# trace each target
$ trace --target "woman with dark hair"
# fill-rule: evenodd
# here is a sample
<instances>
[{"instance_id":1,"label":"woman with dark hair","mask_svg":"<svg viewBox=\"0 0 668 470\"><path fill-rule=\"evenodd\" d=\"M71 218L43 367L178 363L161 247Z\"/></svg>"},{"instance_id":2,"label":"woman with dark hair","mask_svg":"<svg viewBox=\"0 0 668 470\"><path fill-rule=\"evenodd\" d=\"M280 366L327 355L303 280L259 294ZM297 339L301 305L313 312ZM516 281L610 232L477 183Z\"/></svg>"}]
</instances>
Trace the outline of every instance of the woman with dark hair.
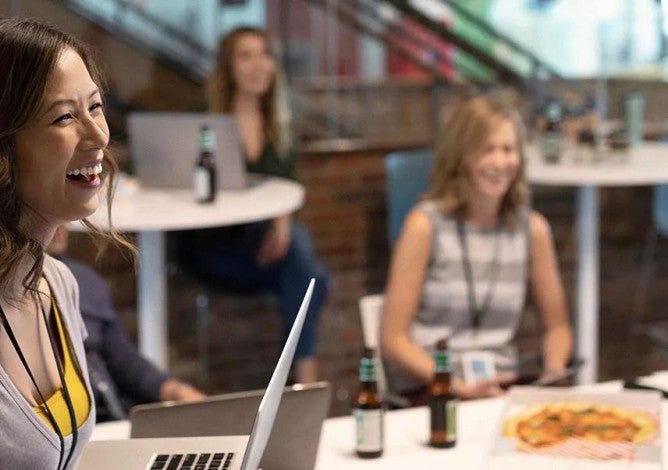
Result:
<instances>
[{"instance_id":1,"label":"woman with dark hair","mask_svg":"<svg viewBox=\"0 0 668 470\"><path fill-rule=\"evenodd\" d=\"M435 151L436 158L428 194L408 215L394 250L386 292L382 337L383 353L389 360L394 390L410 397L419 397L433 377L434 363L430 353L437 339L447 337L456 367L461 365L461 353L468 351L484 351L493 357L497 370L513 372L517 365L517 353L513 340L525 302L527 280L530 286L544 326L543 349L543 374L557 376L563 371L572 347L571 330L549 225L542 215L530 209L524 171L523 127L517 113L501 101L486 96L467 101L459 106L441 128ZM467 384L457 378L454 383L455 390L464 398L498 395L501 376L477 383Z\"/></svg>"},{"instance_id":2,"label":"woman with dark hair","mask_svg":"<svg viewBox=\"0 0 668 470\"><path fill-rule=\"evenodd\" d=\"M70 271L62 264L44 253L57 227L64 223L80 220L99 236L109 237L132 250L131 246L112 231L106 235L84 220L98 208L100 190L106 182L109 202L116 164L106 151L109 135L104 115L100 75L89 50L75 38L45 24L17 19L0 19L0 83L4 84L0 97L0 443L0 461L3 468L72 469L96 422L83 345L85 330L80 314L78 287Z\"/></svg>"},{"instance_id":3,"label":"woman with dark hair","mask_svg":"<svg viewBox=\"0 0 668 470\"><path fill-rule=\"evenodd\" d=\"M196 248L196 253L187 255L194 270L202 273L216 284L239 290L269 290L279 297L285 340L297 313L301 302L300 291L311 278L316 278L315 288L306 322L296 351L295 377L298 382L311 382L317 380L317 366L315 356L318 314L325 300L329 287L329 275L323 264L315 257L310 237L304 226L293 220L289 214L264 222L228 228L196 231L187 235L183 243ZM271 51L269 39L263 30L243 26L232 31L221 41L215 68L208 85L207 94L209 109L214 112L229 113L236 116L248 172L294 179L295 164L290 135L290 114L286 99L282 73Z\"/></svg>"}]
</instances>

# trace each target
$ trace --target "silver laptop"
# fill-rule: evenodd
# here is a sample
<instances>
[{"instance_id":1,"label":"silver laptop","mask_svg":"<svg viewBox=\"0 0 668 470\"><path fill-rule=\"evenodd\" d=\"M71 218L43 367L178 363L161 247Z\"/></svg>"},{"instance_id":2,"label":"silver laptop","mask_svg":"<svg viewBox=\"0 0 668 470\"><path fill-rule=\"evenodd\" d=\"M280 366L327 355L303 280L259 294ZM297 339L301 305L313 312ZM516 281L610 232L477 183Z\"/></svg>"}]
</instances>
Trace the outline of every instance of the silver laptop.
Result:
<instances>
[{"instance_id":1,"label":"silver laptop","mask_svg":"<svg viewBox=\"0 0 668 470\"><path fill-rule=\"evenodd\" d=\"M114 470L118 469L131 470L192 470L202 468L216 470L257 470L270 436L287 378L311 299L315 280L311 279L309 285L296 318L272 376L258 408L249 436L184 437L118 440L114 441L91 441L84 449L78 468L84 470Z\"/></svg>"},{"instance_id":2,"label":"silver laptop","mask_svg":"<svg viewBox=\"0 0 668 470\"><path fill-rule=\"evenodd\" d=\"M207 124L216 136L216 157L218 186L219 190L239 190L247 187L247 176L235 117L231 115L200 113L169 113L135 112L127 117L131 157L138 177L142 186L152 188L191 189L193 184L193 168L198 155L200 126Z\"/></svg>"},{"instance_id":3,"label":"silver laptop","mask_svg":"<svg viewBox=\"0 0 668 470\"><path fill-rule=\"evenodd\" d=\"M259 390L212 396L200 402L183 403L169 402L140 405L133 407L130 413L131 429L131 438L140 438L204 436L229 435L246 435L250 433L254 418L264 391ZM322 424L328 413L331 396L331 388L328 382L320 382L312 384L294 385L285 389L278 410L272 433L260 464L262 470L312 470L315 464Z\"/></svg>"}]
</instances>

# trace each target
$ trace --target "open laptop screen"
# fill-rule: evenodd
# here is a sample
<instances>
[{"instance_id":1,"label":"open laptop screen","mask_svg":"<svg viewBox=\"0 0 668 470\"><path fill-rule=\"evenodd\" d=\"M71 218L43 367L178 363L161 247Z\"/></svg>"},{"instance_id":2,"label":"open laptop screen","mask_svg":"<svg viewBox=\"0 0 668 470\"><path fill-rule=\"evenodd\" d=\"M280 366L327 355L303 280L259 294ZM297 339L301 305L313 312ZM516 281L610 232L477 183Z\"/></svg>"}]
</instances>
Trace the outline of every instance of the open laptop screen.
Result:
<instances>
[{"instance_id":1,"label":"open laptop screen","mask_svg":"<svg viewBox=\"0 0 668 470\"><path fill-rule=\"evenodd\" d=\"M137 405L130 410L131 438L151 438L240 435L250 435L254 419L265 390L253 390L210 396L201 401L185 402L165 402ZM293 470L312 470L315 465L323 422L328 413L331 397L331 387L327 381L307 384L297 384L285 388L270 438L261 461L261 469L266 470L288 469Z\"/></svg>"},{"instance_id":2,"label":"open laptop screen","mask_svg":"<svg viewBox=\"0 0 668 470\"><path fill-rule=\"evenodd\" d=\"M216 139L216 163L218 170L218 190L241 190L247 187L247 180L236 120L233 115L202 113L167 113L135 112L128 115L128 128L131 157L138 177L142 186L152 188L190 189L193 185L193 170L199 150L199 135L201 126L205 124L213 131Z\"/></svg>"}]
</instances>

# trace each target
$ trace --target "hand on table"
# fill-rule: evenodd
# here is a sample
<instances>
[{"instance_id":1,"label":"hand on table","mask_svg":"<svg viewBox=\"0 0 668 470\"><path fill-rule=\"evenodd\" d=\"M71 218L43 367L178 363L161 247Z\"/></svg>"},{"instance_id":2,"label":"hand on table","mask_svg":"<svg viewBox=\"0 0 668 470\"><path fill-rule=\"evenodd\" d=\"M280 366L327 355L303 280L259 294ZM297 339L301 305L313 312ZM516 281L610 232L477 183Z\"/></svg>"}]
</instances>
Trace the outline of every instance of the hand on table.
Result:
<instances>
[{"instance_id":1,"label":"hand on table","mask_svg":"<svg viewBox=\"0 0 668 470\"><path fill-rule=\"evenodd\" d=\"M160 389L160 401L198 401L204 399L205 395L197 389L186 383L173 379L167 379L162 385Z\"/></svg>"},{"instance_id":2,"label":"hand on table","mask_svg":"<svg viewBox=\"0 0 668 470\"><path fill-rule=\"evenodd\" d=\"M291 237L290 216L283 216L273 219L271 227L266 233L263 240L257 255L257 261L260 266L265 266L280 260L284 258L290 245Z\"/></svg>"},{"instance_id":3,"label":"hand on table","mask_svg":"<svg viewBox=\"0 0 668 470\"><path fill-rule=\"evenodd\" d=\"M558 369L545 370L540 376L538 380L539 384L552 385L561 386L565 386L570 385L570 376L566 368L563 367Z\"/></svg>"},{"instance_id":4,"label":"hand on table","mask_svg":"<svg viewBox=\"0 0 668 470\"><path fill-rule=\"evenodd\" d=\"M474 384L467 384L463 381L457 378L455 379L454 384L455 391L459 398L466 400L468 399L485 398L495 397L504 395L506 393L501 387L511 382L516 378L516 375L512 373L502 373L491 379L480 381Z\"/></svg>"}]
</instances>

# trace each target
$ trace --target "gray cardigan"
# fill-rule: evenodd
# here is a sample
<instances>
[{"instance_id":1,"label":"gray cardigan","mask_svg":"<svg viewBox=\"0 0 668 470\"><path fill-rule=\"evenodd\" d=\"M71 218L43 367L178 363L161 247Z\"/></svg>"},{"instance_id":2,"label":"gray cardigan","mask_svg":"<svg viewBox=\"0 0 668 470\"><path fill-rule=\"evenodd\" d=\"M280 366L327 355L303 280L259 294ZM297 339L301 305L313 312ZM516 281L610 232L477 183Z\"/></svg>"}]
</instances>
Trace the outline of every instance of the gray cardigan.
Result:
<instances>
[{"instance_id":1,"label":"gray cardigan","mask_svg":"<svg viewBox=\"0 0 668 470\"><path fill-rule=\"evenodd\" d=\"M57 434L34 412L31 406L23 397L10 380L4 369L0 365L0 467L10 469L53 470L57 467L60 444ZM78 286L72 274L63 263L47 256L44 262L44 274L48 282L61 314L65 328L68 333L90 397L91 393L83 344L86 333L79 309L79 295ZM84 446L88 441L95 423L95 415L94 402L91 401L91 411L87 419L78 430L78 441L68 469L74 468ZM71 435L65 437L65 459L71 446Z\"/></svg>"}]
</instances>

